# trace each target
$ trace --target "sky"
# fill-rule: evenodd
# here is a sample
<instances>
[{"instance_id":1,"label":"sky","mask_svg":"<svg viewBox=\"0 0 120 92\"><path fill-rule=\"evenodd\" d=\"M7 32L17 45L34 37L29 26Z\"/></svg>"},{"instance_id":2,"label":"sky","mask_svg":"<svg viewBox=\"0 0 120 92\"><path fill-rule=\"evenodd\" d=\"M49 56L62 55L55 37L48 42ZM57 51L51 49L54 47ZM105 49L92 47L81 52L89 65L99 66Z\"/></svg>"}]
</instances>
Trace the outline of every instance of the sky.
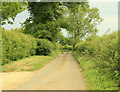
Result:
<instances>
[{"instance_id":1,"label":"sky","mask_svg":"<svg viewBox=\"0 0 120 92\"><path fill-rule=\"evenodd\" d=\"M97 34L100 36L101 36L110 28L109 34L110 33L111 33L115 31L118 31L118 2L99 2L101 1L97 2L94 2L94 0L90 0L90 1L89 3L91 7L96 7L98 8L100 12L100 16L104 19L102 23L101 24L97 26L98 30L99 30ZM30 16L30 13L26 10L24 11L23 12L18 14L16 17L14 23L13 21L13 25L7 24L6 23L3 27L9 30L12 29L16 28L20 28L21 27L20 23L23 23L26 19L27 18ZM63 33L66 37L67 35L67 34L64 30Z\"/></svg>"},{"instance_id":2,"label":"sky","mask_svg":"<svg viewBox=\"0 0 120 92\"><path fill-rule=\"evenodd\" d=\"M104 34L109 28L112 29L108 32L110 33L116 31L118 31L118 2L90 2L90 6L95 7L97 7L98 8L100 12L100 16L104 19L102 23L96 27L99 29L98 35L100 36Z\"/></svg>"},{"instance_id":3,"label":"sky","mask_svg":"<svg viewBox=\"0 0 120 92\"><path fill-rule=\"evenodd\" d=\"M21 23L23 23L28 17L29 19L30 13L26 10L22 12L17 15L12 25L7 23L4 25L3 26L4 28L10 30L11 29L20 28L21 26L20 22Z\"/></svg>"}]
</instances>

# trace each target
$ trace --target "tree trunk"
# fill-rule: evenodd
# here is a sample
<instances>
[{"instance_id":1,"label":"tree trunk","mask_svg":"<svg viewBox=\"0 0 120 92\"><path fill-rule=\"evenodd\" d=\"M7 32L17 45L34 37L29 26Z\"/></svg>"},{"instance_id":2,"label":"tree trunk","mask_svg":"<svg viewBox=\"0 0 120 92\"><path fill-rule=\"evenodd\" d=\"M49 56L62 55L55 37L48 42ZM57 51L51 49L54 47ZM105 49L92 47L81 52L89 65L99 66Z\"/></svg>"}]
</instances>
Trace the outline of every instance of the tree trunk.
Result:
<instances>
[{"instance_id":1,"label":"tree trunk","mask_svg":"<svg viewBox=\"0 0 120 92\"><path fill-rule=\"evenodd\" d=\"M73 51L75 51L75 43L73 46Z\"/></svg>"}]
</instances>

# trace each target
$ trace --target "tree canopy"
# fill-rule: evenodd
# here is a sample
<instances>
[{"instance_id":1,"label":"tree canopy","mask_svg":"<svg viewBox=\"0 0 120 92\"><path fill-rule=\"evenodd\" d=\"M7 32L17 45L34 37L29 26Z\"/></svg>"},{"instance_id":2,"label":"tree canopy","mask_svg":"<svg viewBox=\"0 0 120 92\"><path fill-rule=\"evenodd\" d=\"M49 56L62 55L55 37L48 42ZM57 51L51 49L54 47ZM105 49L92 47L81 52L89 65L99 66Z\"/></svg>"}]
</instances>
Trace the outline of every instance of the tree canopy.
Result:
<instances>
[{"instance_id":1,"label":"tree canopy","mask_svg":"<svg viewBox=\"0 0 120 92\"><path fill-rule=\"evenodd\" d=\"M89 4L90 3L85 2L79 5L75 5L75 3L73 3L71 4L71 8L66 8L65 12L64 13L64 24L67 24L62 27L66 28L73 39L73 47L75 47L75 44L79 42L80 40L81 39L87 35L94 34L98 33L96 32L98 31L96 25L103 21L102 20L102 19L99 14L99 9L97 8L91 8Z\"/></svg>"},{"instance_id":2,"label":"tree canopy","mask_svg":"<svg viewBox=\"0 0 120 92\"><path fill-rule=\"evenodd\" d=\"M2 25L6 24L6 19L9 24L13 24L13 22L17 14L20 13L25 10L28 4L27 2L22 3L20 2L2 2L2 17L1 22L2 20Z\"/></svg>"},{"instance_id":3,"label":"tree canopy","mask_svg":"<svg viewBox=\"0 0 120 92\"><path fill-rule=\"evenodd\" d=\"M56 37L57 35L60 31L60 29L59 24L57 20L61 15L60 11L61 9L61 7L59 7L60 3L50 2L29 2L28 10L30 11L31 17L26 20L23 25L26 27L26 28L24 32L25 33L30 34L37 38L41 38L50 40L51 41L56 41Z\"/></svg>"}]
</instances>

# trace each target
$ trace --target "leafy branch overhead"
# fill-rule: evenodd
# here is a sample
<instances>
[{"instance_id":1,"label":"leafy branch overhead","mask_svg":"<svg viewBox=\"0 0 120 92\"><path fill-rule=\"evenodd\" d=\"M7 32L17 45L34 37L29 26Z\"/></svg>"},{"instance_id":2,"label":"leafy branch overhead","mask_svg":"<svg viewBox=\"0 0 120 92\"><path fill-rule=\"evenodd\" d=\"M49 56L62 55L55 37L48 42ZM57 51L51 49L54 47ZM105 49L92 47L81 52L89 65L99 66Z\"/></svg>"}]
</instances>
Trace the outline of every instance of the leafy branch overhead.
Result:
<instances>
[{"instance_id":1,"label":"leafy branch overhead","mask_svg":"<svg viewBox=\"0 0 120 92\"><path fill-rule=\"evenodd\" d=\"M2 2L2 20L1 18L2 22L2 25L6 24L6 19L9 24L13 24L13 22L17 14L20 13L26 9L27 9L28 4L29 3L25 2L23 4L20 2Z\"/></svg>"},{"instance_id":2,"label":"leafy branch overhead","mask_svg":"<svg viewBox=\"0 0 120 92\"><path fill-rule=\"evenodd\" d=\"M64 20L60 22L64 23L62 24L62 28L63 26L69 33L69 34L73 39L73 47L75 47L76 43L78 43L80 40L81 39L87 35L93 34L92 35L97 33L97 31L98 31L96 26L101 22L102 22L103 19L100 17L99 13L99 9L97 8L91 8L89 4L90 3L85 2L83 3L78 4L74 3L71 3L70 6L65 8L63 14Z\"/></svg>"}]
</instances>

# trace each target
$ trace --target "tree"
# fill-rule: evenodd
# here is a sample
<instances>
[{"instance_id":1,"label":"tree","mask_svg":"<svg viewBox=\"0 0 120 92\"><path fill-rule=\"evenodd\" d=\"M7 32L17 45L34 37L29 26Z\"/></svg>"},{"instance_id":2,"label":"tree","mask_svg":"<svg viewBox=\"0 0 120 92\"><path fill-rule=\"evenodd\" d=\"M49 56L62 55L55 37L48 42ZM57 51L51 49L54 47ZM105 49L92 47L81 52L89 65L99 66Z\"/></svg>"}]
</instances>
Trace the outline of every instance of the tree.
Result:
<instances>
[{"instance_id":1,"label":"tree","mask_svg":"<svg viewBox=\"0 0 120 92\"><path fill-rule=\"evenodd\" d=\"M59 24L57 20L61 15L60 12L61 7L60 9L59 4L61 3L51 2L53 3L49 2L29 2L28 10L30 11L31 17L30 17L24 22L23 27L24 25L26 29L25 29L24 33L32 35L37 38L42 39L47 39L51 41L57 41L56 38L57 40L57 35L61 30L59 26Z\"/></svg>"},{"instance_id":2,"label":"tree","mask_svg":"<svg viewBox=\"0 0 120 92\"><path fill-rule=\"evenodd\" d=\"M96 27L96 25L102 21L102 19L99 15L99 9L95 8L91 8L89 5L89 3L85 2L81 3L83 4L77 5L76 7L72 7L74 6L74 2L73 5L72 3L70 9L66 8L67 9L66 12L67 16L64 18L67 24L66 28L69 32L69 33L73 39L73 50L75 50L75 46L77 42L78 43L80 40L81 39L87 35L92 34L96 34L97 30L98 31Z\"/></svg>"},{"instance_id":3,"label":"tree","mask_svg":"<svg viewBox=\"0 0 120 92\"><path fill-rule=\"evenodd\" d=\"M64 46L65 45L67 44L67 39L60 31L57 36L57 41Z\"/></svg>"},{"instance_id":4,"label":"tree","mask_svg":"<svg viewBox=\"0 0 120 92\"><path fill-rule=\"evenodd\" d=\"M3 25L6 24L6 19L9 24L13 24L13 22L17 14L20 13L25 10L28 4L27 2L22 3L18 2L2 2L2 17L1 22L2 20L1 24Z\"/></svg>"},{"instance_id":5,"label":"tree","mask_svg":"<svg viewBox=\"0 0 120 92\"><path fill-rule=\"evenodd\" d=\"M24 33L33 35L34 37L38 38L47 39L51 41L57 41L56 38L57 40L57 36L61 30L61 27L66 25L62 23L64 22L61 21L63 17L62 14L63 11L65 7L68 7L70 10L70 8L72 4L72 3L66 2L62 3L58 2L29 2L28 10L30 11L31 17L30 17L23 23L23 27L24 25L26 29L25 29ZM79 3L73 3L75 4L81 4ZM75 7L74 5L73 7Z\"/></svg>"}]
</instances>

